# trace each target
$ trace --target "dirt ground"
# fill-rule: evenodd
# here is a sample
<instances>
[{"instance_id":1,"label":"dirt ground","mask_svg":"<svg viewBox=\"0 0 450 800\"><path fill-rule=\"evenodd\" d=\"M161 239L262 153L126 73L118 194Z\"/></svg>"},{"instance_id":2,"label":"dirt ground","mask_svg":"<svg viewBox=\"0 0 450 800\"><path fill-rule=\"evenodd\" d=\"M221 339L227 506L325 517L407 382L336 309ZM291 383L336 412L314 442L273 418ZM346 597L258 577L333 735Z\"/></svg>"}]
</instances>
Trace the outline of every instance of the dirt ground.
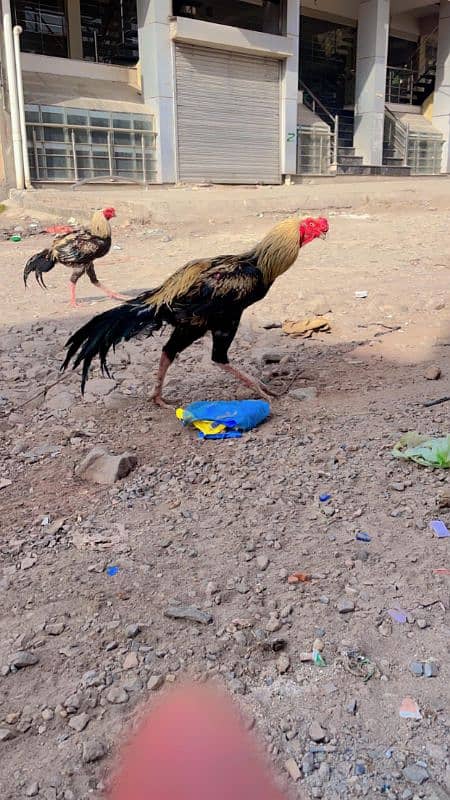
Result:
<instances>
[{"instance_id":1,"label":"dirt ground","mask_svg":"<svg viewBox=\"0 0 450 800\"><path fill-rule=\"evenodd\" d=\"M45 800L85 800L102 796L113 754L139 704L185 677L215 679L224 685L254 724L281 784L295 797L335 799L353 797L444 800L450 798L449 713L449 576L435 571L450 569L449 538L437 539L428 523L437 517L450 525L450 509L438 510L438 497L447 484L447 473L394 459L390 451L403 432L416 430L433 435L448 434L450 403L424 408L424 402L450 395L450 191L434 202L432 181L422 203L370 204L370 191L357 207L342 210L320 209L330 217L330 236L305 248L294 267L275 284L267 298L247 312L231 353L236 363L263 376L275 389L293 383L287 395L273 402L270 420L239 440L203 442L180 424L172 412L154 408L147 400L162 339L129 342L112 356L113 380L102 379L96 370L83 401L76 373L33 400L35 394L57 380L66 337L87 318L113 304L80 280L80 310L68 307L67 271L61 265L47 276L48 292L41 291L32 279L25 292L21 276L25 260L49 241L47 235L25 236L21 242L0 241L0 426L1 588L0 633L0 780L2 800L36 796ZM118 291L132 294L155 285L189 258L244 250L281 218L281 213L241 214L228 189L229 220L217 227L201 214L196 223L173 222L160 229L148 224L113 227L115 248L98 266L99 278ZM193 400L243 398L250 395L210 364L210 341L204 340L181 357L170 372L166 396L183 407ZM129 450L139 459L136 470L109 488L74 477L75 465L96 445L118 454ZM296 340L267 325L324 313L332 332ZM166 617L168 606L190 605L213 615L208 625ZM30 213L12 208L0 218L0 227L20 225L26 234ZM400 706L407 696L420 708L420 720L401 719ZM320 638L326 667L302 660ZM414 676L412 661L431 663L434 677ZM312 581L291 585L286 578L296 570L311 574ZM398 624L387 612L392 608L405 610L407 621ZM432 365L442 372L436 381L424 377ZM206 188L189 197L190 204L205 200ZM284 639L284 650L274 652L273 639ZM355 539L363 531L371 536L369 544ZM293 187L300 204L303 187Z\"/></svg>"}]
</instances>

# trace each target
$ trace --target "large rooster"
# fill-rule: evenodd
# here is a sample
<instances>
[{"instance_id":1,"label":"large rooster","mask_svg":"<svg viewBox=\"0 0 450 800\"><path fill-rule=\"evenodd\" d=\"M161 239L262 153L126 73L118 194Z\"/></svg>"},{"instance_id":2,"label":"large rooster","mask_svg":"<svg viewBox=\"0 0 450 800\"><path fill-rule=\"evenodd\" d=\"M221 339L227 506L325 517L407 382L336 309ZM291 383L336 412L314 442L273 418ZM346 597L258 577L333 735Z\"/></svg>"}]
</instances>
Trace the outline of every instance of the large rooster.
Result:
<instances>
[{"instance_id":1,"label":"large rooster","mask_svg":"<svg viewBox=\"0 0 450 800\"><path fill-rule=\"evenodd\" d=\"M77 308L76 297L76 283L82 275L86 274L94 285L108 296L115 299L128 300L126 296L115 293L102 284L97 277L94 266L94 260L102 257L109 252L111 245L111 228L109 220L117 215L114 208L105 208L94 213L88 228L81 228L67 234L60 235L55 238L51 247L43 250L31 257L26 264L23 275L25 286L29 275L34 271L37 283L46 289L42 274L48 272L58 263L71 268L72 272L70 279L70 291L71 305Z\"/></svg>"},{"instance_id":2,"label":"large rooster","mask_svg":"<svg viewBox=\"0 0 450 800\"><path fill-rule=\"evenodd\" d=\"M213 339L212 361L266 399L270 393L267 387L229 363L228 350L235 336L244 310L265 296L273 282L296 261L300 248L318 237L324 237L328 230L328 221L322 218L287 219L272 229L258 245L242 255L229 255L190 262L170 276L160 287L145 292L132 301L96 316L72 335L65 346L69 349L61 369L65 370L72 360L74 368L83 363L81 388L83 392L92 360L98 355L103 373L109 374L106 359L109 350L124 340L128 340L143 332L149 335L168 323L174 329L162 352L152 399L159 405L166 405L161 395L166 372L176 356L209 331Z\"/></svg>"}]
</instances>

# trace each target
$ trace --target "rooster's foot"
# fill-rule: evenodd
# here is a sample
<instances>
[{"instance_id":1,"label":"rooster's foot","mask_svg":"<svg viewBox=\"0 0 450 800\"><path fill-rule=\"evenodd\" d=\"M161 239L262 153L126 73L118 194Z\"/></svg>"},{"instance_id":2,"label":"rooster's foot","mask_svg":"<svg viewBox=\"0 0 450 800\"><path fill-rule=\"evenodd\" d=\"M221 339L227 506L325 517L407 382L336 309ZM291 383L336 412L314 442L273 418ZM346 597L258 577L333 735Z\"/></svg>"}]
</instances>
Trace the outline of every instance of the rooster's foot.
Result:
<instances>
[{"instance_id":1,"label":"rooster's foot","mask_svg":"<svg viewBox=\"0 0 450 800\"><path fill-rule=\"evenodd\" d=\"M151 398L154 404L161 408L165 409L169 409L173 410L173 406L161 396L158 394L154 394Z\"/></svg>"}]
</instances>

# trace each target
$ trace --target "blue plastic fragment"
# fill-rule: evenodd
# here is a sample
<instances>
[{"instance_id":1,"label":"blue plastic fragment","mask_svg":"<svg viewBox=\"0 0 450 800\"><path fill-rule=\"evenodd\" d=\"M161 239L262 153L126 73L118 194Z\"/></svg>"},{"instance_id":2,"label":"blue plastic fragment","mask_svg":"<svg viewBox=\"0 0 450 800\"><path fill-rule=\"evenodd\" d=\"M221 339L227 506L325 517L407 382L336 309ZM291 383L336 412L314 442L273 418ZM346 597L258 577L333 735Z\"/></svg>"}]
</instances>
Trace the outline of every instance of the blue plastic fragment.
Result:
<instances>
[{"instance_id":1,"label":"blue plastic fragment","mask_svg":"<svg viewBox=\"0 0 450 800\"><path fill-rule=\"evenodd\" d=\"M436 534L437 538L446 538L450 537L450 532L444 522L440 520L434 520L430 522L430 526L434 533Z\"/></svg>"},{"instance_id":2,"label":"blue plastic fragment","mask_svg":"<svg viewBox=\"0 0 450 800\"><path fill-rule=\"evenodd\" d=\"M119 572L119 567L117 566L109 566L111 567L107 567L106 571L107 575L111 577L117 575Z\"/></svg>"},{"instance_id":3,"label":"blue plastic fragment","mask_svg":"<svg viewBox=\"0 0 450 800\"><path fill-rule=\"evenodd\" d=\"M325 502L331 499L332 495L327 493L324 493L319 496L320 503L321 502Z\"/></svg>"},{"instance_id":4,"label":"blue plastic fragment","mask_svg":"<svg viewBox=\"0 0 450 800\"><path fill-rule=\"evenodd\" d=\"M356 540L364 542L371 542L371 537L368 533L364 532L358 532L356 535Z\"/></svg>"},{"instance_id":5,"label":"blue plastic fragment","mask_svg":"<svg viewBox=\"0 0 450 800\"><path fill-rule=\"evenodd\" d=\"M206 435L199 431L199 438L216 439L240 438L242 434L256 427L266 420L270 413L270 404L262 400L237 400L233 401L200 401L192 403L184 410L183 425L191 424L195 421L207 421L225 426L226 430L220 433Z\"/></svg>"},{"instance_id":6,"label":"blue plastic fragment","mask_svg":"<svg viewBox=\"0 0 450 800\"><path fill-rule=\"evenodd\" d=\"M357 762L355 765L355 774L358 775L362 775L366 773L366 768L364 764L360 762Z\"/></svg>"}]
</instances>

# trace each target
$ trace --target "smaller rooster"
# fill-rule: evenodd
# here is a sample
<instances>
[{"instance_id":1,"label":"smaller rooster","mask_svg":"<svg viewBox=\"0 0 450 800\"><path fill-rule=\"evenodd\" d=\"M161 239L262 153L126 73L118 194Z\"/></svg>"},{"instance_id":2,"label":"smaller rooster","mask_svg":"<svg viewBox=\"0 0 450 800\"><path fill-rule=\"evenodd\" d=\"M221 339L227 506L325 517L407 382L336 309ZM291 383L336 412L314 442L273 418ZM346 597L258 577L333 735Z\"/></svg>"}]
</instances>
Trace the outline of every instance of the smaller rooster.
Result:
<instances>
[{"instance_id":1,"label":"smaller rooster","mask_svg":"<svg viewBox=\"0 0 450 800\"><path fill-rule=\"evenodd\" d=\"M89 227L77 229L70 233L57 236L54 240L51 248L45 249L36 254L29 259L25 267L23 276L25 285L31 272L35 272L36 280L41 287L46 288L42 274L51 271L57 262L72 268L72 273L70 279L70 298L72 307L77 307L76 296L76 285L81 275L86 274L92 283L109 297L118 300L128 300L126 296L115 293L98 281L94 266L94 260L103 257L109 252L111 245L111 228L109 220L117 215L113 207L94 212Z\"/></svg>"}]
</instances>

